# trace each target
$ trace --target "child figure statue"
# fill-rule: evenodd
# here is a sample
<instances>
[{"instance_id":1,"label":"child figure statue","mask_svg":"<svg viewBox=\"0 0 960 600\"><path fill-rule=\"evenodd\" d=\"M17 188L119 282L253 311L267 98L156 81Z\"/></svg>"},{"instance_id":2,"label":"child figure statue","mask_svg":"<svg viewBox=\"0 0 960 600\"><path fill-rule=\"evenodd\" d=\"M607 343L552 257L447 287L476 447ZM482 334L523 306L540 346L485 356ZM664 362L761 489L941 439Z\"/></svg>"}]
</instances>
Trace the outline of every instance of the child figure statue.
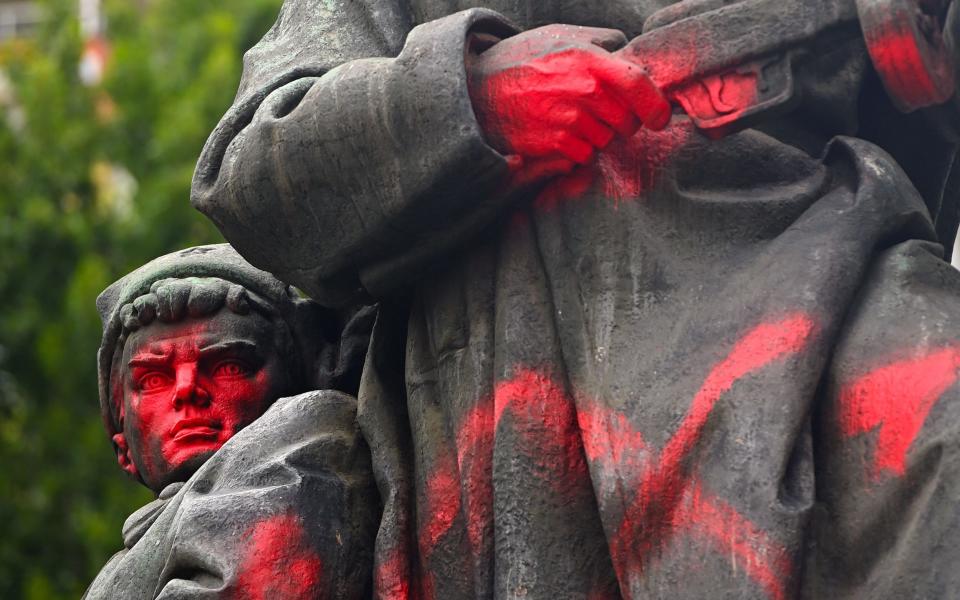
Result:
<instances>
[{"instance_id":1,"label":"child figure statue","mask_svg":"<svg viewBox=\"0 0 960 600\"><path fill-rule=\"evenodd\" d=\"M249 265L227 244L188 249L158 258L112 284L96 301L105 329L98 356L101 411L121 468L157 494L157 499L130 515L123 528L124 548L111 559L88 589L86 599L221 598L261 599L356 598L369 596L372 553L380 507L368 450L356 423L356 399L342 392L327 390L345 370L336 315L308 300L272 276Z\"/></svg>"}]
</instances>

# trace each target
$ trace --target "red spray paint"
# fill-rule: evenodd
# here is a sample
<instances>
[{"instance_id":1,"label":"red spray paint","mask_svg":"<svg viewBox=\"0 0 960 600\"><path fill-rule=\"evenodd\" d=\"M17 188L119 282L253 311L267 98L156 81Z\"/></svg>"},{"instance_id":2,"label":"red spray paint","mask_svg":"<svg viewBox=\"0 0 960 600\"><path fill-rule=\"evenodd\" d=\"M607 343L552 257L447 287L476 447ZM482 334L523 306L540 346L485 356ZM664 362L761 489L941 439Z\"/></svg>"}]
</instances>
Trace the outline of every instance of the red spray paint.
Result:
<instances>
[{"instance_id":1,"label":"red spray paint","mask_svg":"<svg viewBox=\"0 0 960 600\"><path fill-rule=\"evenodd\" d=\"M840 408L839 423L843 436L849 437L876 430L877 438L871 473L875 479L884 471L902 477L906 469L906 456L921 429L931 409L940 397L957 382L960 365L960 348L952 346L922 352L916 357L891 363L877 368L843 386L839 395Z\"/></svg>"},{"instance_id":2,"label":"red spray paint","mask_svg":"<svg viewBox=\"0 0 960 600\"><path fill-rule=\"evenodd\" d=\"M698 440L717 400L741 378L804 348L814 330L813 322L806 315L796 314L779 321L759 325L745 335L734 347L728 356L714 367L695 396L689 411L678 429L658 456L645 465L637 465L634 450L642 457L647 454L639 434L630 431L625 420L597 409L581 412L588 454L600 461L608 460L622 489L636 488L635 500L626 508L622 524L610 541L611 554L620 580L623 593L629 596L629 580L636 575L641 576L655 550L662 547L679 532L686 531L702 534L729 553L741 558L750 576L775 600L784 597L783 582L789 572L785 550L760 533L755 526L731 508L706 495L689 471L686 459ZM605 441L603 431L625 433ZM640 481L622 480L632 476Z\"/></svg>"},{"instance_id":3,"label":"red spray paint","mask_svg":"<svg viewBox=\"0 0 960 600\"><path fill-rule=\"evenodd\" d=\"M118 446L127 445L139 468L132 466L150 487L162 486L180 468L197 463L217 450L240 430L257 419L286 388L286 375L273 343L272 326L258 315L237 315L227 310L199 321L190 320L179 323L156 323L131 335L125 350L124 403L123 409L124 431Z\"/></svg>"},{"instance_id":4,"label":"red spray paint","mask_svg":"<svg viewBox=\"0 0 960 600\"><path fill-rule=\"evenodd\" d=\"M785 598L784 586L791 571L787 550L724 502L707 493L685 463L718 399L738 380L805 348L815 328L808 316L797 313L779 321L761 324L747 333L711 371L695 397L684 421L659 455L655 455L625 416L594 402L582 399L578 412L569 394L548 376L535 370L518 368L511 379L496 385L493 414L476 408L463 420L458 435L458 465L447 459L439 460L427 486L428 521L421 528L421 550L427 558L463 511L462 494L475 494L464 513L474 552L482 547L481 533L492 527L492 451L495 433L508 420L528 448L541 448L542 455L527 457L540 462L539 471L545 474L545 483L561 493L568 488L565 477L570 481L585 475L584 455L605 478L616 480L618 498L636 497L625 512L623 523L609 543L625 596L630 597L626 584L645 569L655 557L655 549L664 547L674 536L687 533L710 543L719 552L732 558L774 600Z\"/></svg>"},{"instance_id":5,"label":"red spray paint","mask_svg":"<svg viewBox=\"0 0 960 600\"><path fill-rule=\"evenodd\" d=\"M528 32L500 43L480 57L481 68L472 71L471 96L478 121L490 144L507 157L511 178L509 185L517 187L546 182L564 175L551 183L552 190L543 194L544 203L581 194L595 178L594 157L616 139L630 139L642 125L654 130L664 128L670 120L670 106L640 67L588 41L594 36L604 37L595 30L555 26L551 31Z\"/></svg>"},{"instance_id":6,"label":"red spray paint","mask_svg":"<svg viewBox=\"0 0 960 600\"><path fill-rule=\"evenodd\" d=\"M284 514L269 518L254 525L248 533L249 544L241 564L234 599L239 600L300 600L304 598L322 598L322 561L309 546L300 519L294 514Z\"/></svg>"},{"instance_id":7,"label":"red spray paint","mask_svg":"<svg viewBox=\"0 0 960 600\"><path fill-rule=\"evenodd\" d=\"M423 597L418 593L414 593L415 586L411 584L411 563L409 553L398 547L390 553L387 559L375 565L374 582L374 597L380 600L407 600Z\"/></svg>"}]
</instances>

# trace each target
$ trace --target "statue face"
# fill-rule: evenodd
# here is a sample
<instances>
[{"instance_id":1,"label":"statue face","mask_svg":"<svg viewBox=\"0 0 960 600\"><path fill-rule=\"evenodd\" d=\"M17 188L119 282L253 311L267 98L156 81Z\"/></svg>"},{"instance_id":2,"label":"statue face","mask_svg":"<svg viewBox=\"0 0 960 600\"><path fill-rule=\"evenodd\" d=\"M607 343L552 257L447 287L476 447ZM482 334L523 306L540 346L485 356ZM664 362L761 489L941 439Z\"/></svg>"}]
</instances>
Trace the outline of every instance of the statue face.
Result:
<instances>
[{"instance_id":1,"label":"statue face","mask_svg":"<svg viewBox=\"0 0 960 600\"><path fill-rule=\"evenodd\" d=\"M259 417L274 401L288 390L289 382L278 354L275 325L259 314L238 315L226 308L211 316L174 323L156 322L131 334L124 347L123 400L124 424L122 438L116 441L121 448L120 462L125 469L140 476L146 485L157 492L170 483L187 479L215 452L236 433ZM124 465L124 449L128 460Z\"/></svg>"}]
</instances>

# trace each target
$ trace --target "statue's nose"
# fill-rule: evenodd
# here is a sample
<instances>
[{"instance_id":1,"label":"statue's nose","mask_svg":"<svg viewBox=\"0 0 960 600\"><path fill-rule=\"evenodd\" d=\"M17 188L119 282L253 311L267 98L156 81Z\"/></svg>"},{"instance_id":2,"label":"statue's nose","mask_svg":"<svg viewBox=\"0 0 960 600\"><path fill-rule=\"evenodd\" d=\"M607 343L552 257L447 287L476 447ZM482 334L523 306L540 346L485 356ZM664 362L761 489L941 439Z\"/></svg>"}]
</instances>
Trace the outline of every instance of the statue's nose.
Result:
<instances>
[{"instance_id":1,"label":"statue's nose","mask_svg":"<svg viewBox=\"0 0 960 600\"><path fill-rule=\"evenodd\" d=\"M185 363L177 367L176 372L176 378L175 391L173 401L175 409L179 409L188 404L193 404L204 406L209 405L209 395L205 389L198 384L197 369L197 363Z\"/></svg>"}]
</instances>

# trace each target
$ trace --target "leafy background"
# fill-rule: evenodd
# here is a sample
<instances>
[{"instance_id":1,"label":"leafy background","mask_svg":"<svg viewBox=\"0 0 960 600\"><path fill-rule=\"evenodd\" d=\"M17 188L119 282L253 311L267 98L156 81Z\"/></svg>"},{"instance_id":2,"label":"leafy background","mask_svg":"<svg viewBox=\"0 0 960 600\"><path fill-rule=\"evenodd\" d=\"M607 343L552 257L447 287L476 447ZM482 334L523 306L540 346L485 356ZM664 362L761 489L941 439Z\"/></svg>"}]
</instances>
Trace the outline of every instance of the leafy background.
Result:
<instances>
[{"instance_id":1,"label":"leafy background","mask_svg":"<svg viewBox=\"0 0 960 600\"><path fill-rule=\"evenodd\" d=\"M41 28L26 38L0 43L0 544L0 598L51 599L80 597L91 579L121 543L119 530L126 516L151 498L147 490L125 478L117 465L98 415L95 358L101 332L94 297L113 280L153 257L190 245L222 240L217 231L187 203L191 176L204 140L229 105L239 80L242 54L271 26L281 0L227 0L211 3L188 0L104 0L110 56L105 78L98 86L82 86L77 69L83 47L74 0L40 0L47 16Z\"/></svg>"}]
</instances>

